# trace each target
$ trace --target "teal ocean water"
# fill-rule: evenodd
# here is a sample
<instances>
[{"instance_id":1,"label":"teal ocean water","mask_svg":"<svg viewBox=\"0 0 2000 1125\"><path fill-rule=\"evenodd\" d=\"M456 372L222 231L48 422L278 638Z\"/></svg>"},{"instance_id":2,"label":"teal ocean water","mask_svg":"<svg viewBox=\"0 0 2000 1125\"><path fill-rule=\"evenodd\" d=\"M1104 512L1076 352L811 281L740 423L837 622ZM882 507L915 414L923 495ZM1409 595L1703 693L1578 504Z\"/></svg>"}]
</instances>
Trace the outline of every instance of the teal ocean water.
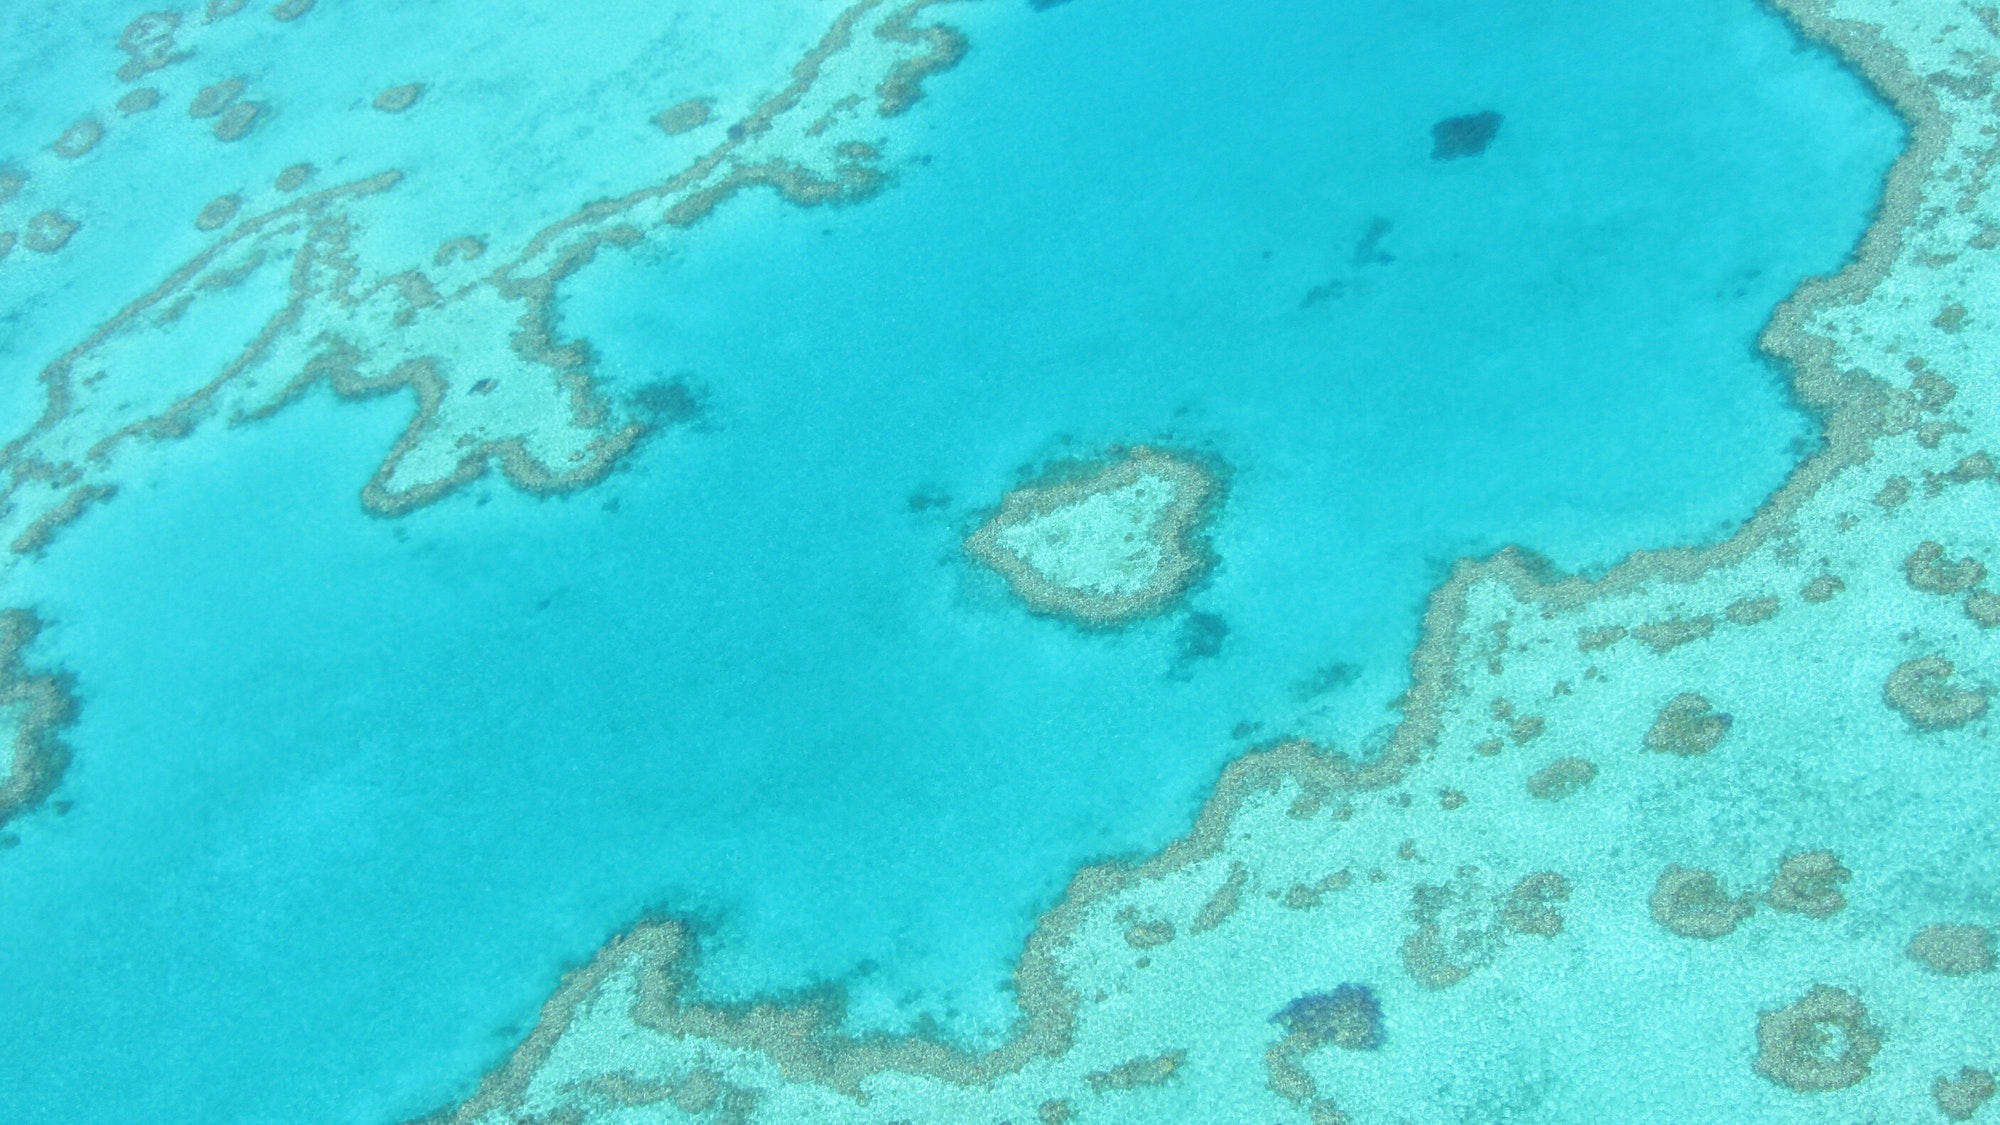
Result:
<instances>
[{"instance_id":1,"label":"teal ocean water","mask_svg":"<svg viewBox=\"0 0 2000 1125\"><path fill-rule=\"evenodd\" d=\"M1817 429L1754 338L1799 280L1840 267L1868 222L1903 128L1854 75L1751 0L1461 2L995 3L932 12L964 30L970 50L879 132L887 185L856 204L807 208L752 190L683 231L603 253L556 294L559 336L584 341L607 402L664 423L596 485L539 498L491 476L404 516L370 514L355 498L410 418L409 394L345 403L320 386L269 419L136 445L117 467L119 491L6 575L6 599L48 622L31 661L75 675L74 761L51 804L9 826L19 842L0 854L0 1116L9 1122L390 1122L458 1099L525 1034L562 971L647 914L687 916L703 934L698 987L721 1000L839 985L851 1026L997 1043L1016 1012L1007 979L1025 936L1082 863L1154 851L1185 829L1225 763L1258 742L1301 733L1365 758L1388 738L1427 596L1456 559L1519 543L1565 569L1597 573L1634 550L1726 538L1814 447ZM383 272L471 229L502 247L582 204L656 176L653 68L721 88L733 58L779 57L820 34L820 13L773 2L730 15L693 0L545 21L535 5L321 3L292 22L253 8L195 52L180 100L151 111L186 126L185 93L235 72L273 89L269 122L233 148L110 134L99 151L38 172L78 105L108 103L129 5L19 4L1 16L0 160L34 172L0 216L8 230L73 196L84 225L59 255L17 247L0 262L0 416L24 429L41 410L33 374L210 240L188 222L199 202L312 157L325 184L401 167L357 251ZM1171 612L1112 631L1030 614L959 545L1006 493L1046 466L1136 443L1185 451L1220 469L1227 493L1207 532L1217 565ZM389 140L365 96L412 75L432 84ZM1481 112L1499 116L1488 145L1445 159L1434 125ZM788 61L720 100L736 114L783 83Z\"/></svg>"}]
</instances>

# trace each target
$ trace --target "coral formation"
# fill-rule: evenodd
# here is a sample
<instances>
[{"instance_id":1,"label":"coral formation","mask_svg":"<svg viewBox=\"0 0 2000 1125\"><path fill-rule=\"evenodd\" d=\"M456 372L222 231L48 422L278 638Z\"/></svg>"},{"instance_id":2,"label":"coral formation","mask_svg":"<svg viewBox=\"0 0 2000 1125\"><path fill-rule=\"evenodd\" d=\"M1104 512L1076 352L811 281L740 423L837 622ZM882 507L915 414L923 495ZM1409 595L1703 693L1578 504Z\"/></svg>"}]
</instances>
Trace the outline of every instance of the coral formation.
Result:
<instances>
[{"instance_id":1,"label":"coral formation","mask_svg":"<svg viewBox=\"0 0 2000 1125\"><path fill-rule=\"evenodd\" d=\"M1993 1074L1988 1070L1963 1066L1955 1077L1938 1076L1932 1087L1933 1097L1940 1111L1948 1120L1957 1122L1970 1120L1996 1092L1996 1084Z\"/></svg>"},{"instance_id":2,"label":"coral formation","mask_svg":"<svg viewBox=\"0 0 2000 1125\"><path fill-rule=\"evenodd\" d=\"M1714 872L1670 864L1661 872L1649 901L1650 911L1656 922L1679 936L1709 940L1732 934L1740 921L1754 913L1754 906L1747 896L1729 897Z\"/></svg>"},{"instance_id":3,"label":"coral formation","mask_svg":"<svg viewBox=\"0 0 2000 1125\"><path fill-rule=\"evenodd\" d=\"M1739 599L1725 608L1725 615L1732 623L1742 626L1754 625L1770 619L1778 613L1781 605L1780 599L1774 596Z\"/></svg>"},{"instance_id":4,"label":"coral formation","mask_svg":"<svg viewBox=\"0 0 2000 1125\"><path fill-rule=\"evenodd\" d=\"M64 159L76 159L88 153L102 141L105 133L103 125L93 118L85 118L74 123L65 129L50 147L55 154Z\"/></svg>"},{"instance_id":5,"label":"coral formation","mask_svg":"<svg viewBox=\"0 0 2000 1125\"><path fill-rule=\"evenodd\" d=\"M1716 624L1713 616L1705 614L1690 618L1676 616L1639 626L1631 630L1633 635L1658 653L1663 654L1681 646L1705 639L1713 634Z\"/></svg>"},{"instance_id":6,"label":"coral formation","mask_svg":"<svg viewBox=\"0 0 2000 1125\"><path fill-rule=\"evenodd\" d=\"M1953 687L1950 681L1956 666L1947 658L1934 654L1904 662L1895 669L1884 683L1884 699L1888 706L1904 715L1920 731L1940 731L1961 727L1984 716L1989 706L1984 690Z\"/></svg>"},{"instance_id":7,"label":"coral formation","mask_svg":"<svg viewBox=\"0 0 2000 1125\"><path fill-rule=\"evenodd\" d=\"M1570 885L1567 879L1556 871L1543 871L1526 876L1510 891L1500 913L1500 922L1513 933L1550 937L1557 935L1564 929L1564 918L1555 906L1570 898Z\"/></svg>"},{"instance_id":8,"label":"coral formation","mask_svg":"<svg viewBox=\"0 0 2000 1125\"><path fill-rule=\"evenodd\" d=\"M1906 948L1906 955L1934 972L1948 976L1965 976L1989 972L1995 968L1992 931L1986 927L1972 924L1934 924L1917 931Z\"/></svg>"},{"instance_id":9,"label":"coral formation","mask_svg":"<svg viewBox=\"0 0 2000 1125\"><path fill-rule=\"evenodd\" d=\"M999 572L1032 610L1096 626L1113 626L1159 612L1182 595L1212 562L1197 533L1211 511L1220 489L1211 473L1192 459L1139 445L1086 474L1021 488L1007 494L998 510L963 543L967 553Z\"/></svg>"},{"instance_id":10,"label":"coral formation","mask_svg":"<svg viewBox=\"0 0 2000 1125\"><path fill-rule=\"evenodd\" d=\"M406 83L387 88L378 93L372 101L373 108L381 112L391 114L399 114L413 107L425 92L426 87L420 83Z\"/></svg>"},{"instance_id":11,"label":"coral formation","mask_svg":"<svg viewBox=\"0 0 2000 1125\"><path fill-rule=\"evenodd\" d=\"M59 734L74 718L75 710L72 679L67 675L30 672L25 665L23 651L43 628L38 618L27 610L0 610L0 709L11 714L14 726L5 774L0 774L0 826L44 801L61 778L70 760L70 751Z\"/></svg>"},{"instance_id":12,"label":"coral formation","mask_svg":"<svg viewBox=\"0 0 2000 1125\"><path fill-rule=\"evenodd\" d=\"M203 231L213 231L229 223L237 214L242 202L241 197L232 194L219 197L205 204L194 220L196 228Z\"/></svg>"},{"instance_id":13,"label":"coral formation","mask_svg":"<svg viewBox=\"0 0 2000 1125\"><path fill-rule=\"evenodd\" d=\"M1756 1073L1777 1084L1801 1093L1826 1092L1850 1087L1869 1077L1871 1061L1881 1047L1882 1033L1869 1022L1865 1005L1850 992L1819 983L1798 1001L1784 1008L1760 1013L1757 1029L1758 1053L1754 1066Z\"/></svg>"},{"instance_id":14,"label":"coral formation","mask_svg":"<svg viewBox=\"0 0 2000 1125\"><path fill-rule=\"evenodd\" d=\"M203 87L190 102L187 112L191 118L200 119L213 118L223 113L231 104L235 103L247 85L246 79L234 78Z\"/></svg>"},{"instance_id":15,"label":"coral formation","mask_svg":"<svg viewBox=\"0 0 2000 1125\"><path fill-rule=\"evenodd\" d=\"M154 87L140 87L123 94L115 104L117 109L125 115L130 116L149 111L157 107L162 99L160 91Z\"/></svg>"},{"instance_id":16,"label":"coral formation","mask_svg":"<svg viewBox=\"0 0 2000 1125\"><path fill-rule=\"evenodd\" d=\"M1382 1010L1374 992L1365 985L1344 982L1329 991L1308 993L1294 999L1271 1019L1282 1026L1302 1055L1324 1044L1347 1050L1376 1050L1383 1042Z\"/></svg>"},{"instance_id":17,"label":"coral formation","mask_svg":"<svg viewBox=\"0 0 2000 1125\"><path fill-rule=\"evenodd\" d=\"M1589 760L1578 757L1566 756L1555 760L1530 775L1525 784L1530 795L1540 800L1555 801L1564 799L1579 792L1594 782L1598 775L1598 768Z\"/></svg>"},{"instance_id":18,"label":"coral formation","mask_svg":"<svg viewBox=\"0 0 2000 1125\"><path fill-rule=\"evenodd\" d=\"M656 115L653 122L668 135L678 135L690 132L708 122L712 113L713 103L709 98L692 98L676 104Z\"/></svg>"},{"instance_id":19,"label":"coral formation","mask_svg":"<svg viewBox=\"0 0 2000 1125\"><path fill-rule=\"evenodd\" d=\"M220 141L233 142L249 134L261 118L266 108L263 103L238 101L231 104L218 115L211 133Z\"/></svg>"},{"instance_id":20,"label":"coral formation","mask_svg":"<svg viewBox=\"0 0 2000 1125\"><path fill-rule=\"evenodd\" d=\"M188 58L188 52L175 52L175 39L181 16L172 12L149 12L136 17L124 28L117 45L128 57L115 73L121 82L133 82L147 74Z\"/></svg>"},{"instance_id":21,"label":"coral formation","mask_svg":"<svg viewBox=\"0 0 2000 1125\"><path fill-rule=\"evenodd\" d=\"M21 235L21 244L31 250L46 254L52 254L63 249L82 225L61 211L52 209L40 212L30 218Z\"/></svg>"},{"instance_id":22,"label":"coral formation","mask_svg":"<svg viewBox=\"0 0 2000 1125\"><path fill-rule=\"evenodd\" d=\"M1685 757L1705 754L1719 745L1734 721L1729 713L1715 712L1709 700L1697 693L1683 693L1676 696L1661 708L1644 739L1645 746L1651 751L1671 753Z\"/></svg>"},{"instance_id":23,"label":"coral formation","mask_svg":"<svg viewBox=\"0 0 2000 1125\"><path fill-rule=\"evenodd\" d=\"M1945 560L1943 546L1935 541L1924 541L1905 559L1904 569L1907 582L1914 589L1940 595L1952 595L1971 589L1984 580L1987 570L1977 559L1969 557L1952 560Z\"/></svg>"},{"instance_id":24,"label":"coral formation","mask_svg":"<svg viewBox=\"0 0 2000 1125\"><path fill-rule=\"evenodd\" d=\"M1764 901L1773 909L1781 912L1801 914L1814 919L1827 919L1845 907L1846 901L1838 886L1851 879L1851 873L1831 850L1814 850L1788 856L1782 861Z\"/></svg>"}]
</instances>

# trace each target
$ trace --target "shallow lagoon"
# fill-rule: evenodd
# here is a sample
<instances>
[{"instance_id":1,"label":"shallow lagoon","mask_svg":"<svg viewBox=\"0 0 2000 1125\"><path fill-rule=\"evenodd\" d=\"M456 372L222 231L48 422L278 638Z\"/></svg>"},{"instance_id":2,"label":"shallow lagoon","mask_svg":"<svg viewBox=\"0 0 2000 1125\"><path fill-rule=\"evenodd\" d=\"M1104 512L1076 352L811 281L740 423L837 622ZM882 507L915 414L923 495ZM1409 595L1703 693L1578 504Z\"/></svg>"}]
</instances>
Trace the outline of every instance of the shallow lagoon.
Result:
<instances>
[{"instance_id":1,"label":"shallow lagoon","mask_svg":"<svg viewBox=\"0 0 2000 1125\"><path fill-rule=\"evenodd\" d=\"M267 424L151 455L118 501L75 527L13 590L56 624L36 653L79 674L84 701L66 816L39 815L0 861L9 1038L37 1045L0 1083L25 1120L380 1120L425 1109L464 1089L526 1026L559 970L648 909L689 911L713 930L700 979L722 996L843 979L861 1025L900 1027L927 1011L968 1037L1005 1027L1009 958L1078 862L1170 839L1240 740L1305 730L1360 751L1389 723L1425 594L1452 558L1520 541L1568 567L1605 566L1630 549L1720 537L1778 483L1812 430L1750 345L1770 309L1804 275L1836 267L1861 229L1899 133L1858 84L1747 1L1679 11L1555 2L1501 14L1371 2L1314 23L1292 5L1199 4L1164 21L1132 2L1081 0L1037 14L968 9L973 56L932 86L893 188L856 209L802 212L761 196L736 201L672 246L608 259L573 282L561 309L617 392L676 377L702 390L703 419L659 437L601 487L541 502L490 484L393 524L363 516L352 496L400 424L400 406L309 402ZM1216 655L1189 659L1186 612L1112 636L1028 616L956 547L981 511L1043 461L1146 440L1204 452L1233 470L1212 543L1222 563L1187 608L1228 625ZM1490 108L1505 120L1487 153L1443 164L1429 158L1435 120Z\"/></svg>"}]
</instances>

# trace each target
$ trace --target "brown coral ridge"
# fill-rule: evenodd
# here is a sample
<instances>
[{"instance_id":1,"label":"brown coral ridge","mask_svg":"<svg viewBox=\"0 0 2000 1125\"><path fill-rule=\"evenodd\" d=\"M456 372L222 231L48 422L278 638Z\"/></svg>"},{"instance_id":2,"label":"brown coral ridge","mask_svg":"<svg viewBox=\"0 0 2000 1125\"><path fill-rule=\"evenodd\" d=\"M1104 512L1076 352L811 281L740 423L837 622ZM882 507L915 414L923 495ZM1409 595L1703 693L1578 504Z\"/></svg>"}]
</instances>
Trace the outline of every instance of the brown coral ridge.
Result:
<instances>
[{"instance_id":1,"label":"brown coral ridge","mask_svg":"<svg viewBox=\"0 0 2000 1125\"><path fill-rule=\"evenodd\" d=\"M36 807L55 789L70 761L70 751L60 732L75 718L73 678L67 674L38 673L27 670L22 653L43 627L38 618L28 610L0 610L0 707L17 712L10 769L0 780L0 828L12 819Z\"/></svg>"},{"instance_id":2,"label":"brown coral ridge","mask_svg":"<svg viewBox=\"0 0 2000 1125\"><path fill-rule=\"evenodd\" d=\"M1026 1018L1014 1039L969 1073L998 1074L1033 1057L1065 1054L1075 1017L1076 996L1062 981L1051 952L1076 928L1089 907L1139 883L1160 879L1219 852L1229 827L1249 797L1295 785L1301 793L1294 806L1318 810L1334 795L1394 786L1436 746L1445 705L1454 696L1468 589L1482 579L1503 583L1521 601L1554 613L1658 581L1684 582L1743 561L1789 526L1808 500L1839 473L1868 459L1873 441L1889 430L1884 407L1899 391L1840 362L1834 343L1808 330L1810 313L1823 306L1860 301L1872 293L1901 252L1904 230L1917 219L1925 177L1948 151L1951 121L1936 108L1935 95L1874 27L1830 18L1811 0L1773 0L1805 38L1832 46L1910 123L1909 143L1889 173L1876 217L1850 261L1834 276L1809 279L1777 310L1758 339L1761 350L1789 367L1794 391L1823 421L1822 445L1734 536L1719 545L1637 553L1601 577L1562 576L1527 552L1510 548L1485 561L1462 560L1431 597L1412 662L1412 687L1402 700L1403 716L1384 751L1366 764L1298 739L1248 753L1227 766L1189 833L1141 864L1114 862L1083 869L1033 932L1015 973ZM567 978L525 1043L484 1081L473 1099L436 1120L468 1123L490 1111L518 1106L529 1082L590 992L632 951L662 940L658 923L646 923L606 946L592 963ZM894 1057L883 1069L910 1071L945 1048L918 1036L874 1041L874 1049ZM761 1036L743 1022L728 1040L785 1060L796 1034ZM1833 575L1820 575L1801 594L1808 602L1825 602L1843 587ZM838 1062L836 1040L823 1042L823 1061L805 1070L854 1074L853 1062Z\"/></svg>"},{"instance_id":3,"label":"brown coral ridge","mask_svg":"<svg viewBox=\"0 0 2000 1125\"><path fill-rule=\"evenodd\" d=\"M1882 1033L1870 1023L1865 1005L1851 992L1817 983L1803 998L1784 1008L1760 1013L1757 1029L1758 1053L1754 1066L1756 1074L1799 1093L1827 1092L1852 1086L1869 1077L1871 1060L1881 1047Z\"/></svg>"}]
</instances>

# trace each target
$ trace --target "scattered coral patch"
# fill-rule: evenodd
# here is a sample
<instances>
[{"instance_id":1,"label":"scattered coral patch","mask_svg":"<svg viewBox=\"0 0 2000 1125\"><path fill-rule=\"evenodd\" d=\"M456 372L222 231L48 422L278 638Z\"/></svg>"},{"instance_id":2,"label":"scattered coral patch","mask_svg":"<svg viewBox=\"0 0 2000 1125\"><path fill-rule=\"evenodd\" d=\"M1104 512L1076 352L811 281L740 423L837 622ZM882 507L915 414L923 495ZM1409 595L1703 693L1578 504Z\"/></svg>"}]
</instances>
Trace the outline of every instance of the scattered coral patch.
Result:
<instances>
[{"instance_id":1,"label":"scattered coral patch","mask_svg":"<svg viewBox=\"0 0 2000 1125\"><path fill-rule=\"evenodd\" d=\"M132 82L145 75L188 57L188 52L174 52L175 38L181 16L171 12L153 12L139 15L125 27L118 42L119 47L129 58L118 68L117 76L121 82Z\"/></svg>"},{"instance_id":2,"label":"scattered coral patch","mask_svg":"<svg viewBox=\"0 0 2000 1125\"><path fill-rule=\"evenodd\" d=\"M425 91L425 86L420 83L408 83L387 88L378 93L373 100L372 105L378 111L390 114L399 114L414 106Z\"/></svg>"},{"instance_id":3,"label":"scattered coral patch","mask_svg":"<svg viewBox=\"0 0 2000 1125\"><path fill-rule=\"evenodd\" d=\"M1185 1061L1185 1053L1176 1051L1152 1057L1138 1057L1106 1070L1085 1075L1085 1080L1097 1094L1115 1090L1126 1090L1163 1085Z\"/></svg>"},{"instance_id":4,"label":"scattered coral patch","mask_svg":"<svg viewBox=\"0 0 2000 1125\"><path fill-rule=\"evenodd\" d=\"M680 135L691 131L707 123L712 115L712 101L702 98L696 98L681 102L661 112L654 117L655 124L669 135Z\"/></svg>"},{"instance_id":5,"label":"scattered coral patch","mask_svg":"<svg viewBox=\"0 0 2000 1125\"><path fill-rule=\"evenodd\" d=\"M1965 615L1981 628L1991 628L2000 624L2000 596L1984 590L1977 590L1967 595L1964 604Z\"/></svg>"},{"instance_id":6,"label":"scattered coral patch","mask_svg":"<svg viewBox=\"0 0 2000 1125\"><path fill-rule=\"evenodd\" d=\"M1942 656L1932 655L1901 663L1885 682L1884 696L1886 704L1903 715L1921 731L1936 731L1956 728L1981 718L1988 710L1988 701L1983 691L1955 687L1949 682L1955 671L1954 663Z\"/></svg>"},{"instance_id":7,"label":"scattered coral patch","mask_svg":"<svg viewBox=\"0 0 2000 1125\"><path fill-rule=\"evenodd\" d=\"M1747 897L1730 897L1713 872L1670 864L1661 873L1649 901L1650 910L1655 921L1678 936L1710 940L1731 934L1740 921L1754 913L1754 907Z\"/></svg>"},{"instance_id":8,"label":"scattered coral patch","mask_svg":"<svg viewBox=\"0 0 2000 1125\"><path fill-rule=\"evenodd\" d=\"M201 209L194 222L197 229L204 231L213 231L225 225L235 218L241 206L241 197L234 195L226 195L212 200Z\"/></svg>"},{"instance_id":9,"label":"scattered coral patch","mask_svg":"<svg viewBox=\"0 0 2000 1125\"><path fill-rule=\"evenodd\" d=\"M1904 568L1907 583L1916 590L1941 595L1952 595L1971 589L1985 579L1986 569L1977 559L1966 557L1954 561L1945 558L1942 545L1934 541L1925 541L1905 559Z\"/></svg>"},{"instance_id":10,"label":"scattered coral patch","mask_svg":"<svg viewBox=\"0 0 2000 1125\"><path fill-rule=\"evenodd\" d=\"M1549 937L1559 934L1564 926L1564 919L1555 906L1568 900L1571 892L1568 880L1557 872L1545 871L1532 874L1522 879L1509 894L1501 912L1500 920L1508 930L1521 934Z\"/></svg>"},{"instance_id":11,"label":"scattered coral patch","mask_svg":"<svg viewBox=\"0 0 2000 1125\"><path fill-rule=\"evenodd\" d=\"M160 90L153 87L143 87L129 91L120 97L115 104L120 112L128 116L150 111L158 106L161 100Z\"/></svg>"},{"instance_id":12,"label":"scattered coral patch","mask_svg":"<svg viewBox=\"0 0 2000 1125\"><path fill-rule=\"evenodd\" d=\"M1373 991L1362 984L1342 983L1330 991L1307 993L1295 999L1272 1019L1283 1026L1302 1054L1324 1044L1347 1050L1375 1050L1383 1044L1382 1009Z\"/></svg>"},{"instance_id":13,"label":"scattered coral patch","mask_svg":"<svg viewBox=\"0 0 2000 1125\"><path fill-rule=\"evenodd\" d=\"M1764 901L1779 912L1801 914L1814 919L1827 919L1845 907L1846 901L1838 886L1851 879L1851 872L1840 863L1835 853L1829 850L1815 850L1789 856L1783 860Z\"/></svg>"},{"instance_id":14,"label":"scattered coral patch","mask_svg":"<svg viewBox=\"0 0 2000 1125\"><path fill-rule=\"evenodd\" d=\"M39 213L30 218L21 235L21 242L26 248L40 253L51 254L63 249L82 225L59 210L47 210Z\"/></svg>"},{"instance_id":15,"label":"scattered coral patch","mask_svg":"<svg viewBox=\"0 0 2000 1125\"><path fill-rule=\"evenodd\" d=\"M1950 1121L1967 1121L1996 1093L1996 1084L1992 1072L1972 1067L1962 1067L1955 1078L1938 1077L1931 1091L1941 1113Z\"/></svg>"},{"instance_id":16,"label":"scattered coral patch","mask_svg":"<svg viewBox=\"0 0 2000 1125\"><path fill-rule=\"evenodd\" d=\"M1713 634L1716 620L1710 615L1701 615L1693 618L1676 617L1639 626L1633 630L1633 635L1657 652L1663 654L1675 648L1704 639Z\"/></svg>"},{"instance_id":17,"label":"scattered coral patch","mask_svg":"<svg viewBox=\"0 0 2000 1125\"><path fill-rule=\"evenodd\" d=\"M1552 801L1561 800L1571 796L1592 784L1598 776L1598 769L1591 761L1577 757L1563 757L1553 761L1527 778L1526 787L1531 796L1537 799Z\"/></svg>"},{"instance_id":18,"label":"scattered coral patch","mask_svg":"<svg viewBox=\"0 0 2000 1125\"><path fill-rule=\"evenodd\" d=\"M1696 756L1706 753L1718 746L1734 722L1729 713L1715 712L1709 700L1697 693L1681 693L1663 706L1645 737L1645 747L1656 752L1667 752L1682 756Z\"/></svg>"},{"instance_id":19,"label":"scattered coral patch","mask_svg":"<svg viewBox=\"0 0 2000 1125\"><path fill-rule=\"evenodd\" d=\"M249 134L260 120L266 108L262 102L236 102L221 112L212 130L213 135L220 141L233 142Z\"/></svg>"},{"instance_id":20,"label":"scattered coral patch","mask_svg":"<svg viewBox=\"0 0 2000 1125\"><path fill-rule=\"evenodd\" d=\"M1934 972L1948 976L1966 976L1993 971L1995 964L1992 932L1986 927L1967 924L1939 924L1925 927L1915 934L1906 949L1907 956Z\"/></svg>"},{"instance_id":21,"label":"scattered coral patch","mask_svg":"<svg viewBox=\"0 0 2000 1125\"><path fill-rule=\"evenodd\" d=\"M1789 1007L1760 1013L1757 1034L1759 1049L1754 1070L1770 1081L1802 1093L1831 1091L1853 1086L1869 1076L1871 1060L1881 1047L1881 1032L1869 1023L1865 1005L1850 992L1821 984Z\"/></svg>"},{"instance_id":22,"label":"scattered coral patch","mask_svg":"<svg viewBox=\"0 0 2000 1125\"><path fill-rule=\"evenodd\" d=\"M63 132L51 146L52 151L64 159L74 159L85 155L97 146L103 138L105 131L102 125L94 119L87 118L76 122L67 128Z\"/></svg>"},{"instance_id":23,"label":"scattered coral patch","mask_svg":"<svg viewBox=\"0 0 2000 1125\"><path fill-rule=\"evenodd\" d=\"M212 118L219 115L240 96L246 86L244 79L230 79L202 88L189 105L188 113L191 118L199 119Z\"/></svg>"}]
</instances>

